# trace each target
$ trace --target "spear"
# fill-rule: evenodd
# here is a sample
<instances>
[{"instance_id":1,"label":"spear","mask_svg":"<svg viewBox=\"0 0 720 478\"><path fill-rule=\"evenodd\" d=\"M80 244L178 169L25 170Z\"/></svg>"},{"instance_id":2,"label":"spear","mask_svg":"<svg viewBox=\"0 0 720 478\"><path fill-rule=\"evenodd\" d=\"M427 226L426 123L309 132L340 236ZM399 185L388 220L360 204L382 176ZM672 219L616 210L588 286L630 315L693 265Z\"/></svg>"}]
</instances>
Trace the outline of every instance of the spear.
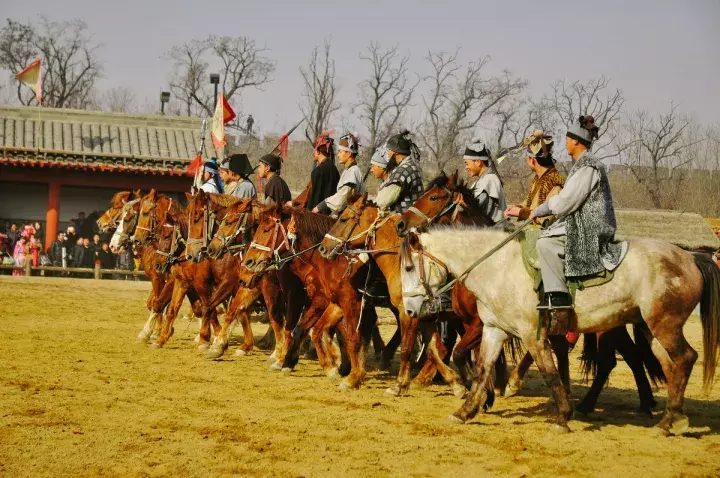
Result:
<instances>
[{"instance_id":1,"label":"spear","mask_svg":"<svg viewBox=\"0 0 720 478\"><path fill-rule=\"evenodd\" d=\"M191 193L195 195L196 189L196 185L198 181L198 175L200 174L202 162L202 153L205 149L205 140L207 129L207 118L204 118L202 123L200 140L196 156L194 160L191 163L188 168L193 174L193 184L191 188Z\"/></svg>"},{"instance_id":2,"label":"spear","mask_svg":"<svg viewBox=\"0 0 720 478\"><path fill-rule=\"evenodd\" d=\"M307 118L302 118L298 123L294 125L291 129L281 136L280 137L276 145L273 149L270 154L272 154L280 157L284 160L287 159L287 149L289 141L289 137ZM262 178L258 178L258 185L260 190L264 192L264 182ZM258 165L253 169L257 169Z\"/></svg>"}]
</instances>

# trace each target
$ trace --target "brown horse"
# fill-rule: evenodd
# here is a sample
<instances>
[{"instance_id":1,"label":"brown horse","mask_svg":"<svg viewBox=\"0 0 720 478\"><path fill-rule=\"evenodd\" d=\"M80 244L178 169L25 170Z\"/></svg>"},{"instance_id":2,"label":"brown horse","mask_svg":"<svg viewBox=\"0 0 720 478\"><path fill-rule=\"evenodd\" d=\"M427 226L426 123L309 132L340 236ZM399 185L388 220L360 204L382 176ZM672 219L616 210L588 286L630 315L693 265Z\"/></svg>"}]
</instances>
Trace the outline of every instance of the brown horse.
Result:
<instances>
[{"instance_id":1,"label":"brown horse","mask_svg":"<svg viewBox=\"0 0 720 478\"><path fill-rule=\"evenodd\" d=\"M292 329L297 323L306 299L301 282L286 270L268 272L261 277L256 288L252 289L240 287L230 304L225 321L207 353L207 358L216 359L223 355L228 346L229 338L235 319L239 316L245 333L244 346L252 343L252 331L249 327L249 315L251 306L261 295L264 300L270 322L275 338L275 349L270 358L273 363L271 369L280 369L285 357L285 352L291 340ZM215 235L208 245L207 254L215 260L224 254L235 256L238 273L240 272L243 255L256 227L258 214L262 207L254 201L244 200L233 204L227 209ZM235 354L244 355L250 350L242 347ZM210 300L210 307L218 300L215 292ZM288 319L282 320L286 313Z\"/></svg>"},{"instance_id":2,"label":"brown horse","mask_svg":"<svg viewBox=\"0 0 720 478\"><path fill-rule=\"evenodd\" d=\"M649 414L656 405L648 379L645 373L646 366L653 382L666 380L660 364L650 350L650 346L643 329L644 324L635 324L635 343L624 326L599 335L587 335L584 342L586 349L583 354L586 368L595 372L592 385L586 396L576 409L583 414L593 410L602 389L616 363L614 359L616 349L620 353L634 375L640 399L639 411ZM426 191L404 215L398 225L398 233L403 236L411 229L425 229L432 224L442 224L442 216L454 215L458 224L487 226L484 213L476 207L472 193L465 185L457 181L457 171L448 178L443 174L431 182ZM463 364L467 365L466 357L470 349L480 345L483 330L475 296L458 282L453 289L453 309L461 316L463 309L473 313L474 319L468 331L454 351L453 360L461 371L463 378L469 377L468 370L463 371ZM549 336L558 361L560 377L569 392L569 374L568 345L563 337ZM508 397L516 394L522 386L524 375L534 361L529 351L513 371L508 386ZM458 286L462 287L463 302L455 294Z\"/></svg>"},{"instance_id":3,"label":"brown horse","mask_svg":"<svg viewBox=\"0 0 720 478\"><path fill-rule=\"evenodd\" d=\"M100 232L105 233L118 228L122 215L127 204L142 197L139 189L134 191L122 191L115 194L111 199L111 205L98 219L96 223Z\"/></svg>"},{"instance_id":4,"label":"brown horse","mask_svg":"<svg viewBox=\"0 0 720 478\"><path fill-rule=\"evenodd\" d=\"M386 394L396 396L405 392L411 384L410 375L411 357L419 324L417 320L413 320L405 313L402 300L402 287L399 276L400 269L398 251L403 240L396 234L396 226L400 215L380 216L377 208L368 201L366 196L362 196L344 210L333 227L325 236L320 246L320 253L331 261L342 257L346 261L350 255L345 253L349 249L368 249L373 261L384 275L392 304L399 310L401 337L401 348L400 367L396 383L387 390ZM459 382L457 375L442 362L442 355L438 350L439 341L437 333L433 332L434 340L430 340L427 348L429 360L420 375L415 379L420 384L428 384L435 375L436 370L451 387L456 395L462 395L466 389Z\"/></svg>"},{"instance_id":5,"label":"brown horse","mask_svg":"<svg viewBox=\"0 0 720 478\"><path fill-rule=\"evenodd\" d=\"M272 265L279 268L287 261L289 269L302 280L311 303L306 309L302 319L293 332L293 340L287 354L284 366L289 370L294 366L297 358L297 349L309 331L313 327L313 338L321 365L331 378L338 375L335 365L336 358L327 338L330 327L337 327L344 340L344 346L350 361L351 371L340 384L340 389L359 388L365 376L365 350L375 324L374 311L369 308L360 323L361 302L357 291L348 278L364 264L360 262L328 261L314 251L334 222L331 218L298 208L273 206L261 213L256 232L243 264L252 274L249 284ZM281 259L292 254L292 259ZM362 325L362 334L358 333Z\"/></svg>"}]
</instances>

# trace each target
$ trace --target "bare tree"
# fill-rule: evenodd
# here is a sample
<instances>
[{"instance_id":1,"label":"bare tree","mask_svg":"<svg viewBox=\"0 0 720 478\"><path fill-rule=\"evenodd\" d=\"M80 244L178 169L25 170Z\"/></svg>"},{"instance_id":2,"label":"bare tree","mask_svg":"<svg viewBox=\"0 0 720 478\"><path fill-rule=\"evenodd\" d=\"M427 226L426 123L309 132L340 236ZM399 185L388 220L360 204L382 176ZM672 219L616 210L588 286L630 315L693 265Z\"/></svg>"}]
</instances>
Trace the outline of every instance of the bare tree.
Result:
<instances>
[{"instance_id":1,"label":"bare tree","mask_svg":"<svg viewBox=\"0 0 720 478\"><path fill-rule=\"evenodd\" d=\"M330 40L326 38L322 52L317 45L313 50L307 68L300 67L300 71L304 84L304 102L299 106L306 119L305 125L305 137L312 143L327 127L330 117L341 107L335 98L336 90L336 84L335 63L331 56L331 45Z\"/></svg>"},{"instance_id":2,"label":"bare tree","mask_svg":"<svg viewBox=\"0 0 720 478\"><path fill-rule=\"evenodd\" d=\"M371 68L370 76L359 84L359 102L353 107L359 109L359 117L363 122L369 133L368 150L370 153L387 140L393 131L397 129L405 111L410 103L419 81L409 82L407 64L410 57L398 54L398 45L383 50L378 42L371 42L366 52L360 54L360 59L369 63Z\"/></svg>"},{"instance_id":3,"label":"bare tree","mask_svg":"<svg viewBox=\"0 0 720 478\"><path fill-rule=\"evenodd\" d=\"M174 47L165 56L174 62L174 72L170 84L171 92L183 103L185 112L188 116L205 114L212 115L215 100L213 87L209 82L209 74L212 68L216 68L220 76L220 90L230 102L233 98L237 103L246 88L261 88L270 81L275 69L275 62L265 56L267 49L258 46L253 39L245 37L211 36L204 40L193 40Z\"/></svg>"},{"instance_id":4,"label":"bare tree","mask_svg":"<svg viewBox=\"0 0 720 478\"><path fill-rule=\"evenodd\" d=\"M489 57L484 57L468 64L465 68L457 62L457 54L439 53L429 52L427 59L432 67L432 73L423 79L432 86L428 97L422 96L425 110L425 124L419 131L422 141L430 154L430 160L437 165L438 169L443 169L446 163L458 154L461 135L472 131L488 118L499 104L509 98L522 92L527 83L523 80L513 78L507 70L502 76L483 78L483 69L489 62Z\"/></svg>"},{"instance_id":5,"label":"bare tree","mask_svg":"<svg viewBox=\"0 0 720 478\"><path fill-rule=\"evenodd\" d=\"M109 112L134 113L138 111L136 96L132 89L125 87L115 87L104 92L101 97L100 104L102 110Z\"/></svg>"},{"instance_id":6,"label":"bare tree","mask_svg":"<svg viewBox=\"0 0 720 478\"><path fill-rule=\"evenodd\" d=\"M626 127L627 133L621 142L625 150L621 157L621 161L630 173L648 194L655 208L675 208L679 197L683 192L695 158L695 154L688 154L693 146L702 141L703 137L697 137L693 130L691 120L678 114L677 105L671 104L669 113L658 115L657 121L644 111L638 111L628 118Z\"/></svg>"},{"instance_id":7,"label":"bare tree","mask_svg":"<svg viewBox=\"0 0 720 478\"><path fill-rule=\"evenodd\" d=\"M60 108L65 107L84 108L91 106L96 82L100 78L102 67L96 56L98 46L92 39L87 30L87 26L83 21L57 22L41 17L39 29L32 25L26 25L9 19L7 24L0 32L0 67L10 71L14 76L35 58L41 57L44 63L43 82L43 99L45 105ZM27 105L33 101L34 95L18 83L17 96L21 103Z\"/></svg>"},{"instance_id":8,"label":"bare tree","mask_svg":"<svg viewBox=\"0 0 720 478\"><path fill-rule=\"evenodd\" d=\"M567 128L577 120L580 115L592 115L595 119L595 123L600 127L599 136L592 148L599 160L613 156L617 156L620 152L615 144L613 148L616 130L612 127L620 120L625 98L621 90L617 89L613 90L609 87L610 81L607 77L602 76L584 83L577 81L568 84L564 80L560 80L551 85L552 93L544 95L542 101L545 107L554 113L558 121Z\"/></svg>"}]
</instances>

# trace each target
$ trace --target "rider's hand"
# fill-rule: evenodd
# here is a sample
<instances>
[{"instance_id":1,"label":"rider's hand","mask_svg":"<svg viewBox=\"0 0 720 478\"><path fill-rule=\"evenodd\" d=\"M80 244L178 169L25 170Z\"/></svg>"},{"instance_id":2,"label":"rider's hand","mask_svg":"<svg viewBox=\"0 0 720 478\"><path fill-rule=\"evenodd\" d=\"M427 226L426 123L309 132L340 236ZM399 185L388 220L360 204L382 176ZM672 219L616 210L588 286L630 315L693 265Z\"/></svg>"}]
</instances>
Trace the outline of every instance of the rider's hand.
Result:
<instances>
[{"instance_id":1,"label":"rider's hand","mask_svg":"<svg viewBox=\"0 0 720 478\"><path fill-rule=\"evenodd\" d=\"M535 210L532 210L530 213L529 217L527 218L531 220L536 218L537 217L535 213Z\"/></svg>"},{"instance_id":2,"label":"rider's hand","mask_svg":"<svg viewBox=\"0 0 720 478\"><path fill-rule=\"evenodd\" d=\"M293 205L292 201L287 201L285 204L285 206L290 207L294 206Z\"/></svg>"},{"instance_id":3,"label":"rider's hand","mask_svg":"<svg viewBox=\"0 0 720 478\"><path fill-rule=\"evenodd\" d=\"M315 213L319 213L319 210L317 206L313 208L311 212Z\"/></svg>"},{"instance_id":4,"label":"rider's hand","mask_svg":"<svg viewBox=\"0 0 720 478\"><path fill-rule=\"evenodd\" d=\"M522 209L518 206L510 206L504 212L505 216L510 217L518 217Z\"/></svg>"}]
</instances>

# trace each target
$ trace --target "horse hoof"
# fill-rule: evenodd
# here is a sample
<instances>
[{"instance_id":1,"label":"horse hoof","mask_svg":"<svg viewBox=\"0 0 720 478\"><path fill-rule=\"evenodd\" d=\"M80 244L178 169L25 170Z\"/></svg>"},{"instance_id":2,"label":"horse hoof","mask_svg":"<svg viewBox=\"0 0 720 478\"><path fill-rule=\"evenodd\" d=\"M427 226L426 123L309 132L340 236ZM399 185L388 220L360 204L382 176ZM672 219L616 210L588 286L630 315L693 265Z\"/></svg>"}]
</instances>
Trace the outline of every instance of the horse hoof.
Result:
<instances>
[{"instance_id":1,"label":"horse hoof","mask_svg":"<svg viewBox=\"0 0 720 478\"><path fill-rule=\"evenodd\" d=\"M206 352L210 347L210 345L206 343L205 343L198 345L198 351L201 352Z\"/></svg>"},{"instance_id":2,"label":"horse hoof","mask_svg":"<svg viewBox=\"0 0 720 478\"><path fill-rule=\"evenodd\" d=\"M292 373L293 369L289 367L282 367L281 369L281 373L284 375L289 375Z\"/></svg>"},{"instance_id":3,"label":"horse hoof","mask_svg":"<svg viewBox=\"0 0 720 478\"><path fill-rule=\"evenodd\" d=\"M657 426L653 427L652 432L651 432L653 436L662 437L667 437L671 436L671 434L669 430L660 426Z\"/></svg>"},{"instance_id":4,"label":"horse hoof","mask_svg":"<svg viewBox=\"0 0 720 478\"><path fill-rule=\"evenodd\" d=\"M452 386L453 394L458 398L462 398L465 394L467 390L463 385L458 382L454 382Z\"/></svg>"},{"instance_id":5,"label":"horse hoof","mask_svg":"<svg viewBox=\"0 0 720 478\"><path fill-rule=\"evenodd\" d=\"M274 362L269 366L267 370L270 371L279 371L283 369L282 364L278 362Z\"/></svg>"},{"instance_id":6,"label":"horse hoof","mask_svg":"<svg viewBox=\"0 0 720 478\"><path fill-rule=\"evenodd\" d=\"M670 427L669 432L673 435L678 436L684 434L689 428L689 420L687 416L683 415L679 415L674 417L673 421Z\"/></svg>"},{"instance_id":7,"label":"horse hoof","mask_svg":"<svg viewBox=\"0 0 720 478\"><path fill-rule=\"evenodd\" d=\"M237 349L234 354L237 357L243 357L247 355L248 355L246 351L242 349Z\"/></svg>"},{"instance_id":8,"label":"horse hoof","mask_svg":"<svg viewBox=\"0 0 720 478\"><path fill-rule=\"evenodd\" d=\"M151 342L153 343L149 343L148 346L149 348L158 349L162 348L163 346L163 345L156 342Z\"/></svg>"},{"instance_id":9,"label":"horse hoof","mask_svg":"<svg viewBox=\"0 0 720 478\"><path fill-rule=\"evenodd\" d=\"M552 434L567 434L571 432L571 431L567 424L555 424L550 427L549 433Z\"/></svg>"},{"instance_id":10,"label":"horse hoof","mask_svg":"<svg viewBox=\"0 0 720 478\"><path fill-rule=\"evenodd\" d=\"M653 415L653 407L640 405L635 410L638 414L650 417L654 416Z\"/></svg>"},{"instance_id":11,"label":"horse hoof","mask_svg":"<svg viewBox=\"0 0 720 478\"><path fill-rule=\"evenodd\" d=\"M149 340L149 338L145 336L138 336L136 340L136 343L139 344L146 344Z\"/></svg>"},{"instance_id":12,"label":"horse hoof","mask_svg":"<svg viewBox=\"0 0 720 478\"><path fill-rule=\"evenodd\" d=\"M507 398L515 396L524 386L524 381L510 381L507 385L506 390L503 397Z\"/></svg>"},{"instance_id":13,"label":"horse hoof","mask_svg":"<svg viewBox=\"0 0 720 478\"><path fill-rule=\"evenodd\" d=\"M459 417L453 414L450 414L445 420L446 423L450 424L461 425L465 423L466 422Z\"/></svg>"},{"instance_id":14,"label":"horse hoof","mask_svg":"<svg viewBox=\"0 0 720 478\"><path fill-rule=\"evenodd\" d=\"M344 391L348 391L353 389L354 387L347 382L343 380L338 386L339 390Z\"/></svg>"},{"instance_id":15,"label":"horse hoof","mask_svg":"<svg viewBox=\"0 0 720 478\"><path fill-rule=\"evenodd\" d=\"M333 367L327 374L327 377L332 380L338 380L342 379L342 377L337 367Z\"/></svg>"},{"instance_id":16,"label":"horse hoof","mask_svg":"<svg viewBox=\"0 0 720 478\"><path fill-rule=\"evenodd\" d=\"M223 356L224 352L225 351L221 348L216 347L212 347L207 351L206 355L206 359L217 359Z\"/></svg>"},{"instance_id":17,"label":"horse hoof","mask_svg":"<svg viewBox=\"0 0 720 478\"><path fill-rule=\"evenodd\" d=\"M385 396L392 397L396 397L400 396L401 393L399 387L395 385L389 387L384 393Z\"/></svg>"},{"instance_id":18,"label":"horse hoof","mask_svg":"<svg viewBox=\"0 0 720 478\"><path fill-rule=\"evenodd\" d=\"M150 336L150 340L158 340L156 339L160 336L158 335L160 334L154 333Z\"/></svg>"},{"instance_id":19,"label":"horse hoof","mask_svg":"<svg viewBox=\"0 0 720 478\"><path fill-rule=\"evenodd\" d=\"M268 361L272 361L273 362L277 361L277 354L278 353L274 352L269 356Z\"/></svg>"},{"instance_id":20,"label":"horse hoof","mask_svg":"<svg viewBox=\"0 0 720 478\"><path fill-rule=\"evenodd\" d=\"M195 336L193 340L194 343L198 343L199 345L200 341L200 336L199 334Z\"/></svg>"}]
</instances>

